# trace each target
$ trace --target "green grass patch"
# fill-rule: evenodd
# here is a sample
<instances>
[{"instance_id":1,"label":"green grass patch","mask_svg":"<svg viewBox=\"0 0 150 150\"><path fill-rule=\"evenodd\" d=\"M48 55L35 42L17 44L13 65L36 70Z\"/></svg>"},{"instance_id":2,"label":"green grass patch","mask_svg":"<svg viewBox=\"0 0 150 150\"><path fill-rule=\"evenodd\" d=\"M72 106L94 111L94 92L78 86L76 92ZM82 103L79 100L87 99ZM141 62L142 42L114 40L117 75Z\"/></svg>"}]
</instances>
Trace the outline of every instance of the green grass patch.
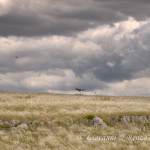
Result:
<instances>
[{"instance_id":1,"label":"green grass patch","mask_svg":"<svg viewBox=\"0 0 150 150\"><path fill-rule=\"evenodd\" d=\"M1 125L0 128L0 130L10 130L11 126L10 128L10 125Z\"/></svg>"},{"instance_id":2,"label":"green grass patch","mask_svg":"<svg viewBox=\"0 0 150 150\"><path fill-rule=\"evenodd\" d=\"M90 119L92 119L96 116L92 114L90 114L85 117L85 118Z\"/></svg>"}]
</instances>

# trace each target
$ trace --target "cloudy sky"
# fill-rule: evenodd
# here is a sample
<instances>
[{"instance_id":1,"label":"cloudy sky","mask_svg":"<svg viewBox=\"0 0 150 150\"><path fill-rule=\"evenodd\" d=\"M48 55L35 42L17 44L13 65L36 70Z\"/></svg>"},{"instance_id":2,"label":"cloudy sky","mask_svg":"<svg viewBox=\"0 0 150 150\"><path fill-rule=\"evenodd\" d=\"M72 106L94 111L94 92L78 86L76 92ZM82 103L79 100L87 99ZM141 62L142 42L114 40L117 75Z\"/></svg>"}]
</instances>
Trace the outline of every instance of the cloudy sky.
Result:
<instances>
[{"instance_id":1,"label":"cloudy sky","mask_svg":"<svg viewBox=\"0 0 150 150\"><path fill-rule=\"evenodd\" d=\"M125 95L150 96L150 0L0 0L0 90L14 91L45 92L54 92L70 93L75 92L75 87L83 88L88 92L109 95Z\"/></svg>"}]
</instances>

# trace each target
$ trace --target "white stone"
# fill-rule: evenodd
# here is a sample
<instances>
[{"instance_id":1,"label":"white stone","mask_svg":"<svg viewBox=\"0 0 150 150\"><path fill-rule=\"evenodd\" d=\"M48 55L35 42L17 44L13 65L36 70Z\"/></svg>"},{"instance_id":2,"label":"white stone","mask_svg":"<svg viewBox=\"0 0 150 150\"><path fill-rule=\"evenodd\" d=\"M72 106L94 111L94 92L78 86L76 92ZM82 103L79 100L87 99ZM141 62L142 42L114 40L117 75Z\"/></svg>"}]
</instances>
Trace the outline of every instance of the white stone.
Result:
<instances>
[{"instance_id":1,"label":"white stone","mask_svg":"<svg viewBox=\"0 0 150 150\"><path fill-rule=\"evenodd\" d=\"M124 116L121 120L122 123L126 125L128 125L130 122L130 117L128 116Z\"/></svg>"},{"instance_id":2,"label":"white stone","mask_svg":"<svg viewBox=\"0 0 150 150\"><path fill-rule=\"evenodd\" d=\"M45 123L41 121L40 120L40 124L42 127Z\"/></svg>"},{"instance_id":3,"label":"white stone","mask_svg":"<svg viewBox=\"0 0 150 150\"><path fill-rule=\"evenodd\" d=\"M91 121L92 124L94 125L98 125L102 127L107 127L106 123L100 118L98 117L94 117Z\"/></svg>"},{"instance_id":4,"label":"white stone","mask_svg":"<svg viewBox=\"0 0 150 150\"><path fill-rule=\"evenodd\" d=\"M29 126L25 123L23 123L19 125L16 127L22 129L27 129L28 127Z\"/></svg>"},{"instance_id":5,"label":"white stone","mask_svg":"<svg viewBox=\"0 0 150 150\"><path fill-rule=\"evenodd\" d=\"M150 115L148 118L148 122L150 123Z\"/></svg>"},{"instance_id":6,"label":"white stone","mask_svg":"<svg viewBox=\"0 0 150 150\"><path fill-rule=\"evenodd\" d=\"M2 122L5 124L3 125L9 125L9 122L7 121Z\"/></svg>"},{"instance_id":7,"label":"white stone","mask_svg":"<svg viewBox=\"0 0 150 150\"><path fill-rule=\"evenodd\" d=\"M142 123L148 123L148 120L146 116L139 116L139 121Z\"/></svg>"},{"instance_id":8,"label":"white stone","mask_svg":"<svg viewBox=\"0 0 150 150\"><path fill-rule=\"evenodd\" d=\"M81 121L84 123L89 123L89 119L85 118Z\"/></svg>"},{"instance_id":9,"label":"white stone","mask_svg":"<svg viewBox=\"0 0 150 150\"><path fill-rule=\"evenodd\" d=\"M117 124L119 121L119 116L115 116L115 117L108 118L107 121L112 124Z\"/></svg>"},{"instance_id":10,"label":"white stone","mask_svg":"<svg viewBox=\"0 0 150 150\"><path fill-rule=\"evenodd\" d=\"M131 116L131 119L133 123L138 122L139 122L139 117L137 116Z\"/></svg>"},{"instance_id":11,"label":"white stone","mask_svg":"<svg viewBox=\"0 0 150 150\"><path fill-rule=\"evenodd\" d=\"M16 120L11 120L9 123L10 126L13 127L16 125Z\"/></svg>"},{"instance_id":12,"label":"white stone","mask_svg":"<svg viewBox=\"0 0 150 150\"><path fill-rule=\"evenodd\" d=\"M32 125L36 125L40 123L36 120L34 120L33 122L32 120Z\"/></svg>"},{"instance_id":13,"label":"white stone","mask_svg":"<svg viewBox=\"0 0 150 150\"><path fill-rule=\"evenodd\" d=\"M49 124L47 125L52 125L56 123L56 120L54 120L46 122Z\"/></svg>"},{"instance_id":14,"label":"white stone","mask_svg":"<svg viewBox=\"0 0 150 150\"><path fill-rule=\"evenodd\" d=\"M0 120L0 125L1 127L4 123L3 124L2 120Z\"/></svg>"}]
</instances>

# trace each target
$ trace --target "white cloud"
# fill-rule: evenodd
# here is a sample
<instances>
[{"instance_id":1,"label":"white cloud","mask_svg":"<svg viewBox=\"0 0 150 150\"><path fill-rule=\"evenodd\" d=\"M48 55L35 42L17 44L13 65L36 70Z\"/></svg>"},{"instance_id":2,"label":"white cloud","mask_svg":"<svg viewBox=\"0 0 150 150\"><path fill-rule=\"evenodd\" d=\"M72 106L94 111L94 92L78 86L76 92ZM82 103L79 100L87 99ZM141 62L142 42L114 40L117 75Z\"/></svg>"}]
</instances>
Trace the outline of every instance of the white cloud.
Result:
<instances>
[{"instance_id":1,"label":"white cloud","mask_svg":"<svg viewBox=\"0 0 150 150\"><path fill-rule=\"evenodd\" d=\"M100 40L98 39L104 40L112 38L116 40L120 40L124 37L131 38L133 39L135 36L133 32L135 30L140 28L144 25L147 24L147 21L138 21L131 17L130 16L127 20L119 22L114 23L114 26L106 25L99 26L93 29L89 29L86 31L82 33L80 33L78 38L84 40L82 39L87 39L95 41Z\"/></svg>"},{"instance_id":2,"label":"white cloud","mask_svg":"<svg viewBox=\"0 0 150 150\"><path fill-rule=\"evenodd\" d=\"M114 67L115 65L115 63L111 62L107 62L107 65L110 67Z\"/></svg>"},{"instance_id":3,"label":"white cloud","mask_svg":"<svg viewBox=\"0 0 150 150\"><path fill-rule=\"evenodd\" d=\"M0 16L7 14L8 14L11 9L12 5L12 1L10 0L0 0Z\"/></svg>"},{"instance_id":4,"label":"white cloud","mask_svg":"<svg viewBox=\"0 0 150 150\"><path fill-rule=\"evenodd\" d=\"M140 96L150 96L150 78L138 78L136 79L130 80L126 80L122 82L113 83L109 84L108 93L108 94L113 95L123 95L128 96L126 95L137 96L135 95Z\"/></svg>"}]
</instances>

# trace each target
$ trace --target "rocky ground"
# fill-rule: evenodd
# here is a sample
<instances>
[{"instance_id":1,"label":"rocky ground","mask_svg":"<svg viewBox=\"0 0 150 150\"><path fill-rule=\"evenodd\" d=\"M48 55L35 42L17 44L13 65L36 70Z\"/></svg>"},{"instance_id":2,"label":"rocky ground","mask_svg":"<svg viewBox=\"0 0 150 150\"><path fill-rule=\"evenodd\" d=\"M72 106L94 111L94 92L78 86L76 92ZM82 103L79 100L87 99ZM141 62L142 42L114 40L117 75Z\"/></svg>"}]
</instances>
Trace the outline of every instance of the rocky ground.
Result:
<instances>
[{"instance_id":1,"label":"rocky ground","mask_svg":"<svg viewBox=\"0 0 150 150\"><path fill-rule=\"evenodd\" d=\"M119 124L129 125L133 123L136 124L136 123L145 124L150 124L150 116L116 116L108 118L106 122L104 122L101 118L97 117L92 118L94 119L89 119L88 117L83 119L83 122L92 124L93 125L98 125L102 127L106 127Z\"/></svg>"},{"instance_id":2,"label":"rocky ground","mask_svg":"<svg viewBox=\"0 0 150 150\"><path fill-rule=\"evenodd\" d=\"M97 117L92 116L88 116L82 119L82 121L83 123L91 125L97 125L104 128L111 126L117 125L119 124L123 124L128 126L132 124L140 124L138 123L145 125L145 124L150 126L150 116L117 116L111 117L106 120L106 122L101 119L102 118L95 116ZM34 121L23 121L23 122L19 120L15 120L5 121L0 120L0 129L6 130L5 129L9 130L26 129L33 127L44 126L48 126L57 123L55 120L51 121L44 122L42 121L32 120Z\"/></svg>"},{"instance_id":3,"label":"rocky ground","mask_svg":"<svg viewBox=\"0 0 150 150\"><path fill-rule=\"evenodd\" d=\"M116 97L102 96L94 95L96 96L80 95L71 95L32 93L0 92L0 150L71 150L117 150L148 150L150 146L150 98L142 97Z\"/></svg>"}]
</instances>

